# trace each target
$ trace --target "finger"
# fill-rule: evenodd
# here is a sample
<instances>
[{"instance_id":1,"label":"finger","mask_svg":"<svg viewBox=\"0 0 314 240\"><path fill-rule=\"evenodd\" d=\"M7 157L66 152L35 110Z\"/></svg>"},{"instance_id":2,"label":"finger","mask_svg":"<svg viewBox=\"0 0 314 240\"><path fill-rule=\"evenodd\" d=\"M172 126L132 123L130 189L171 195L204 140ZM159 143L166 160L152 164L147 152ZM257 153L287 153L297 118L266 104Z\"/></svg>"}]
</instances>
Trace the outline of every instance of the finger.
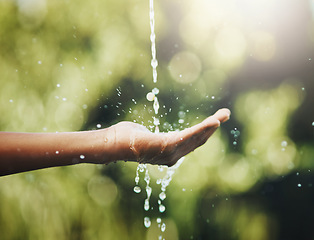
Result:
<instances>
[{"instance_id":1,"label":"finger","mask_svg":"<svg viewBox=\"0 0 314 240\"><path fill-rule=\"evenodd\" d=\"M222 108L224 109L220 109L213 115L204 120L200 125L201 126L203 125L204 128L210 128L215 126L218 127L220 126L220 123L222 123L226 121L230 118L230 114L231 114L230 110L226 108ZM218 125L218 126L215 125L219 124Z\"/></svg>"},{"instance_id":2,"label":"finger","mask_svg":"<svg viewBox=\"0 0 314 240\"><path fill-rule=\"evenodd\" d=\"M225 108L221 109L220 109L211 117L213 117L219 120L221 123L226 121L229 120L231 113L229 109Z\"/></svg>"},{"instance_id":3,"label":"finger","mask_svg":"<svg viewBox=\"0 0 314 240\"><path fill-rule=\"evenodd\" d=\"M207 138L212 135L215 130L219 127L221 122L226 122L229 118L231 113L229 109L225 108L218 110L215 114L209 117L202 122L194 126L181 131L180 136L184 139L199 135L200 134L205 136L209 136Z\"/></svg>"},{"instance_id":4,"label":"finger","mask_svg":"<svg viewBox=\"0 0 314 240\"><path fill-rule=\"evenodd\" d=\"M202 122L196 125L189 128L185 129L182 131L181 132L181 137L184 138L188 138L198 134L199 133L203 133L205 130L205 132L212 128L216 129L217 128L219 127L220 123L220 121L212 116L210 117L209 117Z\"/></svg>"}]
</instances>

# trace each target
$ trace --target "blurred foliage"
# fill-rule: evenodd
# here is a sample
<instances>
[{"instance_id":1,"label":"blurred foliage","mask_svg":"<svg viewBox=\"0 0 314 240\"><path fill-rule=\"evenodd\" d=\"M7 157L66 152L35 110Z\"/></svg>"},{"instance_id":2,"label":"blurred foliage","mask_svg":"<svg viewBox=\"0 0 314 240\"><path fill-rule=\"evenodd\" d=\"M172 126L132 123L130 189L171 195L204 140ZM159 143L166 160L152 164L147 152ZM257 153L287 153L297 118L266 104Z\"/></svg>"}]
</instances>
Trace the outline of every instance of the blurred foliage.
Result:
<instances>
[{"instance_id":1,"label":"blurred foliage","mask_svg":"<svg viewBox=\"0 0 314 240\"><path fill-rule=\"evenodd\" d=\"M167 191L166 212L160 215L157 203L160 186L154 182L165 173L150 165L153 192L151 203L154 209L146 213L143 209L144 192L137 196L133 191L136 163L119 163L106 166L85 165L48 169L4 177L0 181L0 239L158 239L160 233L155 218L162 217L168 227L163 236L168 239L312 239L314 232L307 222L312 223L313 209L312 176L314 150L313 131L314 120L313 103L314 85L313 81L314 0L255 0L236 0L155 1L158 71L158 84L153 84L151 76L148 1L96 0L92 1L0 0L0 112L0 130L34 132L74 131L105 127L123 120L135 121L148 127L152 126L152 104L146 100L146 95L154 86L159 88L161 131L182 129L199 122L220 107L230 107L233 116L203 147L188 155L176 173ZM144 215L152 218L152 226L147 230L143 225ZM293 228L294 223L301 228Z\"/></svg>"}]
</instances>

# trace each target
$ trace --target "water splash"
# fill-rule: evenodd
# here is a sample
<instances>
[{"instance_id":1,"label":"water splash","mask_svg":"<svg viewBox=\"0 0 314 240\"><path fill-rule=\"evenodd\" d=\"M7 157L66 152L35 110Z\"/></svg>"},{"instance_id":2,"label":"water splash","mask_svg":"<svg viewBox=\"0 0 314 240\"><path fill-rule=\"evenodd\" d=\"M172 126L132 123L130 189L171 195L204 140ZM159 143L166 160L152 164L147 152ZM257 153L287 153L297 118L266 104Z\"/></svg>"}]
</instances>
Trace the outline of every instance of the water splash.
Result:
<instances>
[{"instance_id":1,"label":"water splash","mask_svg":"<svg viewBox=\"0 0 314 240\"><path fill-rule=\"evenodd\" d=\"M156 37L154 30L155 25L154 12L154 4L153 0L150 0L149 5L150 9L149 13L150 19L150 24L151 32L150 36L151 44L151 52L152 54L151 65L153 72L153 82L157 84L157 70L158 62L156 56L156 45L155 41ZM155 87L152 91L148 93L146 97L148 101L153 101L153 107L155 115L153 118L153 123L155 127L155 133L159 133L159 124L160 124L158 116L159 106L157 95L159 93L159 89ZM150 178L148 169L146 165L142 165L145 169L145 177L144 179L146 183L146 194L147 194L146 198L144 202L144 211L148 211L150 207L150 203L149 203L152 192L152 188L149 186L150 182Z\"/></svg>"},{"instance_id":2,"label":"water splash","mask_svg":"<svg viewBox=\"0 0 314 240\"><path fill-rule=\"evenodd\" d=\"M139 179L140 181L139 173L144 171L144 166L143 164L139 164L137 167L136 172L135 181L135 185L134 189L133 189L135 193L140 193L141 191L141 189L139 185Z\"/></svg>"},{"instance_id":3,"label":"water splash","mask_svg":"<svg viewBox=\"0 0 314 240\"><path fill-rule=\"evenodd\" d=\"M145 165L144 165L146 169L145 174L144 181L145 179L146 185L146 192L147 196L144 203L144 207L145 211L148 211L150 207L150 204L149 203L152 192L152 188L149 186L150 182L150 178L147 166Z\"/></svg>"},{"instance_id":4,"label":"water splash","mask_svg":"<svg viewBox=\"0 0 314 240\"><path fill-rule=\"evenodd\" d=\"M157 83L157 70L158 62L156 56L156 37L155 33L154 4L154 0L149 0L149 8L150 26L151 32L150 36L151 44L151 54L152 56L151 63L153 79L153 83ZM161 172L164 168L167 169L166 176L162 179L157 179L157 184L161 184L161 193L159 194L158 205L159 212L161 213L165 212L166 208L163 202L166 198L166 187L170 184L173 175L176 169L180 166L184 159L185 158L181 158L175 165L169 168L167 167L158 167ZM139 173L145 171L145 175L144 179L146 183L146 198L144 202L144 210L147 211L150 209L150 198L152 193L152 189L150 186L150 178L148 169L145 164L139 164L136 171L135 183L134 192L139 193L141 192L141 188L139 186ZM159 133L159 128L160 122L158 113L160 107L157 95L159 94L159 90L156 86L151 92L147 93L146 97L148 101L153 102L153 107L155 116L153 118L153 124L152 128L155 133ZM158 227L159 227L162 233L166 230L166 225L161 218L157 218ZM147 229L152 225L149 217L144 217L144 225ZM182 112L179 118L182 119L185 117L185 112ZM122 95L120 89L117 89L118 94ZM161 234L158 239L163 239ZM168 111L171 112L171 107Z\"/></svg>"},{"instance_id":5,"label":"water splash","mask_svg":"<svg viewBox=\"0 0 314 240\"><path fill-rule=\"evenodd\" d=\"M164 213L166 210L166 208L163 202L166 198L167 197L166 192L166 190L172 180L173 175L178 167L181 165L184 160L184 157L182 157L182 158L178 160L176 164L171 167L162 167L159 168L159 171L163 171L164 169L165 168L167 169L167 172L163 179L157 179L156 183L161 185L161 191L159 195L158 203L159 207L158 208L160 213ZM161 218L159 218L157 219L161 222L158 224L159 229L160 227L161 232L164 232L166 228L166 224L163 222L162 222Z\"/></svg>"}]
</instances>

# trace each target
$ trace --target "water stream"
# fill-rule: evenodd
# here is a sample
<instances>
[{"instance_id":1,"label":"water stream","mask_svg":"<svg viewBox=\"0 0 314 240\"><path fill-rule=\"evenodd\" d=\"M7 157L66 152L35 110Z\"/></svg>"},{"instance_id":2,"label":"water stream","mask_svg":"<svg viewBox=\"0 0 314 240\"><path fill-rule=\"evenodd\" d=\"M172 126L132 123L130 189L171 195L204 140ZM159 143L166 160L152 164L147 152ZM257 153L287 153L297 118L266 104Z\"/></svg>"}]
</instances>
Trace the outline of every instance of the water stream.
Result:
<instances>
[{"instance_id":1,"label":"water stream","mask_svg":"<svg viewBox=\"0 0 314 240\"><path fill-rule=\"evenodd\" d=\"M158 204L158 209L161 214L165 212L166 206L162 203L166 198L166 189L168 185L169 185L176 170L180 165L183 162L184 158L181 158L175 165L169 168L165 166L159 166L158 168L160 172L166 171L165 176L161 179L157 179L157 184L161 184L161 191L159 195ZM156 46L155 23L154 0L149 0L149 12L151 35L150 33L151 49L151 65L152 69L153 83L157 84L157 69L158 63L156 55ZM145 164L139 164L136 171L134 193L140 193L141 189L139 185L140 177L140 173L145 173L144 180L146 183L146 198L144 201L144 210L147 211L150 209L150 198L152 193L152 189L150 186L150 178L148 168ZM147 93L146 97L148 101L153 102L153 107L155 115L153 116L154 132L159 134L159 128L160 122L158 113L159 111L159 103L157 95L159 94L159 90L156 86L151 92ZM158 217L156 220L162 234L166 229L166 223L162 221L162 217ZM146 216L144 218L144 226L148 229L151 225L151 221L150 217ZM164 239L161 233L158 238L160 240Z\"/></svg>"}]
</instances>

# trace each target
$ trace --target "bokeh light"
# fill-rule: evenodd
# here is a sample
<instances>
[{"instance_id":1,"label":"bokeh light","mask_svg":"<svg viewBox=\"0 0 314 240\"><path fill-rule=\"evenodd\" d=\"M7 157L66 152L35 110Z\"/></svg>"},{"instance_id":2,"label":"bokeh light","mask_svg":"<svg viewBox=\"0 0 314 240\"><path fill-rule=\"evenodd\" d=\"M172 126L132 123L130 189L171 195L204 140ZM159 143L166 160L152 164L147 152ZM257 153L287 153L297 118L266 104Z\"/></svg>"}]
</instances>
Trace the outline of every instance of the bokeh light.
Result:
<instances>
[{"instance_id":1,"label":"bokeh light","mask_svg":"<svg viewBox=\"0 0 314 240\"><path fill-rule=\"evenodd\" d=\"M314 0L235 0L155 1L156 35L158 67L158 83L152 83L149 17L149 5L147 1L130 0L76 1L0 0L0 93L0 131L47 132L99 129L124 120L137 122L146 126L151 130L153 110L145 96L155 87L159 88L158 98L160 105L160 130L165 131L183 129L198 123L219 108L228 107L233 111L230 121L222 125L205 145L188 155L173 177L173 181L167 189L166 212L161 216L168 226L163 236L168 239L305 239L301 236L314 236L313 229L306 224L314 222L313 206L308 201L312 200L314 139L313 90ZM144 193L137 195L133 192L136 163L122 163L105 166L84 165L47 169L0 178L0 239L158 239L160 232L156 220L159 216L157 202L160 186L155 180L164 175L157 167L149 166L153 191L152 200L153 211L143 211ZM143 218L151 217L152 225L148 230L143 226ZM232 133L235 129L240 132L239 137ZM140 180L140 185L144 190L145 182Z\"/></svg>"}]
</instances>

